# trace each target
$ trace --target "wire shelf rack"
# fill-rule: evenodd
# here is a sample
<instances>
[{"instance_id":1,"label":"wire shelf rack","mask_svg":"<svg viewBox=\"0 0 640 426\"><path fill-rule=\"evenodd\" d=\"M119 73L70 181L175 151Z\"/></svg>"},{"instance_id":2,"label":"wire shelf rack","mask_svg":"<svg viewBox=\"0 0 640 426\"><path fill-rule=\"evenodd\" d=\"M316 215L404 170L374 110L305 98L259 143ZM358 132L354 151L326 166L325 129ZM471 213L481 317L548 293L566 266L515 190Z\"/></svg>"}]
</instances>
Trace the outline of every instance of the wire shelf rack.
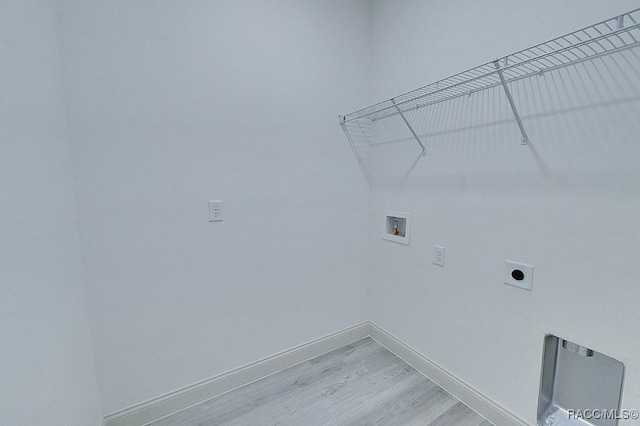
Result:
<instances>
[{"instance_id":1,"label":"wire shelf rack","mask_svg":"<svg viewBox=\"0 0 640 426\"><path fill-rule=\"evenodd\" d=\"M339 121L367 178L366 158L361 155L361 147L381 145L385 141L414 139L420 156L426 156L426 149L424 143L414 129L407 117L414 111L489 89L502 86L522 136L521 142L524 146L529 140L516 105L509 89L509 84L517 81L572 65L636 47L640 45L640 8L623 14L470 69L409 92L339 117ZM390 119L398 121L392 128L405 127L403 136L394 135L392 131L386 131L386 135L377 134L376 122Z\"/></svg>"}]
</instances>

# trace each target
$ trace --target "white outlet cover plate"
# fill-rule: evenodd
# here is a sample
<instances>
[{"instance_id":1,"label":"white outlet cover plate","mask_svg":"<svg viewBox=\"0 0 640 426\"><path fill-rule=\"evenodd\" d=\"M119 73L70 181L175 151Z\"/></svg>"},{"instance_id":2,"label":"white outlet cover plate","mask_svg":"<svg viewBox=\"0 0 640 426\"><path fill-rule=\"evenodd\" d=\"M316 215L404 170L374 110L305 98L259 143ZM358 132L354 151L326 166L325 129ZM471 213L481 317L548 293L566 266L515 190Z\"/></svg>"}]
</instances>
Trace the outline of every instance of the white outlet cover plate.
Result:
<instances>
[{"instance_id":1,"label":"white outlet cover plate","mask_svg":"<svg viewBox=\"0 0 640 426\"><path fill-rule=\"evenodd\" d=\"M220 200L210 200L209 203L209 222L218 222L223 220L223 216L222 201Z\"/></svg>"},{"instance_id":2,"label":"white outlet cover plate","mask_svg":"<svg viewBox=\"0 0 640 426\"><path fill-rule=\"evenodd\" d=\"M441 246L434 246L433 263L433 264L441 266L444 266L445 248Z\"/></svg>"},{"instance_id":3,"label":"white outlet cover plate","mask_svg":"<svg viewBox=\"0 0 640 426\"><path fill-rule=\"evenodd\" d=\"M533 278L534 266L517 262L507 260L505 263L503 283L509 285L530 291L532 291L532 284ZM524 279L518 281L512 277L512 272L517 269L521 270L524 274Z\"/></svg>"}]
</instances>

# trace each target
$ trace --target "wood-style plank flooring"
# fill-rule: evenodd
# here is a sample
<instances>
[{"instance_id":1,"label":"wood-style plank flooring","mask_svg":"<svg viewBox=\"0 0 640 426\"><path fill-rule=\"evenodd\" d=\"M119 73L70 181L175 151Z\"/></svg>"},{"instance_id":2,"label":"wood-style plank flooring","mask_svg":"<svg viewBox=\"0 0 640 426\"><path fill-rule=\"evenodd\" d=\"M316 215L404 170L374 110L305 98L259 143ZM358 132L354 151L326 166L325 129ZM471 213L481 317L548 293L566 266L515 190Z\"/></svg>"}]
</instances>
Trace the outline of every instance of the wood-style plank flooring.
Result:
<instances>
[{"instance_id":1,"label":"wood-style plank flooring","mask_svg":"<svg viewBox=\"0 0 640 426\"><path fill-rule=\"evenodd\" d=\"M152 423L152 426L269 425L361 425L490 426L490 423L369 337L315 358Z\"/></svg>"}]
</instances>

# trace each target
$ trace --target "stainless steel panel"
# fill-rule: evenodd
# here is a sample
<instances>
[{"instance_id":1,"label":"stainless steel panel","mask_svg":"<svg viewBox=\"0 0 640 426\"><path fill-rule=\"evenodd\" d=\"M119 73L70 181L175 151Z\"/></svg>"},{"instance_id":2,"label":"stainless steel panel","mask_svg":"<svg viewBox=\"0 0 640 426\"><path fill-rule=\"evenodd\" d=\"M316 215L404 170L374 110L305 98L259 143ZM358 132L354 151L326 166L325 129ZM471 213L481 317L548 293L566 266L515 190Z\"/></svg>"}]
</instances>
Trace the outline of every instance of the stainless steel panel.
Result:
<instances>
[{"instance_id":1,"label":"stainless steel panel","mask_svg":"<svg viewBox=\"0 0 640 426\"><path fill-rule=\"evenodd\" d=\"M618 426L617 414L620 407L624 367L620 361L578 344L548 334L545 338L538 406L538 425L543 426L587 425L598 426Z\"/></svg>"}]
</instances>

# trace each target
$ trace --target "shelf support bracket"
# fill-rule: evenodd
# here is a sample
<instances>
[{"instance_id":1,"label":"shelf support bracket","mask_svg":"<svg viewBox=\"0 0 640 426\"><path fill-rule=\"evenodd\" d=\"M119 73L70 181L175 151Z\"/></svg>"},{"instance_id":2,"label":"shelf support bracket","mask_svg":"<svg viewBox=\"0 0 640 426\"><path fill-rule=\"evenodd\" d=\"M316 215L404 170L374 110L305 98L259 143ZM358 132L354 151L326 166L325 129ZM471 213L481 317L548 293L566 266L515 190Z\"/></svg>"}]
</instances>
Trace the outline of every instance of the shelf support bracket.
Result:
<instances>
[{"instance_id":1,"label":"shelf support bracket","mask_svg":"<svg viewBox=\"0 0 640 426\"><path fill-rule=\"evenodd\" d=\"M529 139L516 106L510 91L508 87L501 68L500 67L499 60L495 60L494 63L496 69L504 90L509 103L522 136L521 145L528 145Z\"/></svg>"},{"instance_id":2,"label":"shelf support bracket","mask_svg":"<svg viewBox=\"0 0 640 426\"><path fill-rule=\"evenodd\" d=\"M422 156L426 156L426 150L425 146L404 115L396 103L394 99L390 99L398 113L409 129L413 136L416 140L422 149L421 157Z\"/></svg>"}]
</instances>

